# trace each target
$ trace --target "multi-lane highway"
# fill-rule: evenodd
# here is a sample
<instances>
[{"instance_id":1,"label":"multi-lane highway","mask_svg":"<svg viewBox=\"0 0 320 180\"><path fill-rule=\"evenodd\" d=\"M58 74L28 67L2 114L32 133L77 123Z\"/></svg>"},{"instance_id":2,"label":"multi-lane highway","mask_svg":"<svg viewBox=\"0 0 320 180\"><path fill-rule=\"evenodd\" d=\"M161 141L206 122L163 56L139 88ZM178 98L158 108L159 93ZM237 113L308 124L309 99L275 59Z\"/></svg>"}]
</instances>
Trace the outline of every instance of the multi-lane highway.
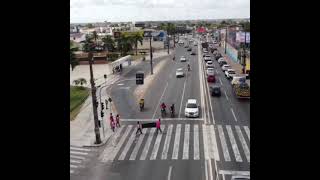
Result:
<instances>
[{"instance_id":1,"label":"multi-lane highway","mask_svg":"<svg viewBox=\"0 0 320 180\"><path fill-rule=\"evenodd\" d=\"M173 179L193 180L195 179L212 180L217 178L222 179L230 179L232 174L250 174L250 101L236 99L232 92L230 81L225 78L218 63L214 60L217 83L221 86L222 97L211 97L209 91L211 83L207 83L201 45L197 39L198 46L190 45L197 54L192 56L186 47L177 45L174 51L170 56L154 60L154 74L145 78L145 92L141 95L145 100L145 109L141 113L138 106L137 91L140 87L135 84L135 71L142 70L147 76L150 71L150 62L146 61L132 68L129 73L122 77L108 90L112 98L117 112L121 115L122 125L109 140L106 144L100 148L96 160L90 165L83 168L85 173L79 172L72 175L70 179L106 179L119 180L150 179L154 180ZM175 118L164 117L161 126L163 133L157 134L154 128L143 129L144 134L136 136L136 121L151 122L160 117L160 105L163 101L166 105L175 104ZM197 99L200 107L200 118L185 118L184 110L187 99ZM175 73L177 68L184 68L186 77L176 78ZM187 57L187 62L180 62L180 56ZM191 64L191 71L187 71L187 63ZM176 57L175 61L171 60L174 55Z\"/></svg>"}]
</instances>

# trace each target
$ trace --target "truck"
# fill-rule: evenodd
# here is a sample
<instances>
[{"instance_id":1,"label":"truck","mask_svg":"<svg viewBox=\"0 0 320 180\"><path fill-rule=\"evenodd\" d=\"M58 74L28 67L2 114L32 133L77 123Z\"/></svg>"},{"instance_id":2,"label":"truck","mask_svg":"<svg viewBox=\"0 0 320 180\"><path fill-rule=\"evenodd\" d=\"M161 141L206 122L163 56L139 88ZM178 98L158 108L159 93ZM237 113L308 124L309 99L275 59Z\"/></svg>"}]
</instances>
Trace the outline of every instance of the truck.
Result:
<instances>
[{"instance_id":1,"label":"truck","mask_svg":"<svg viewBox=\"0 0 320 180\"><path fill-rule=\"evenodd\" d=\"M232 88L234 93L237 98L250 98L250 86L245 82L241 82L240 80L240 82L233 85Z\"/></svg>"}]
</instances>

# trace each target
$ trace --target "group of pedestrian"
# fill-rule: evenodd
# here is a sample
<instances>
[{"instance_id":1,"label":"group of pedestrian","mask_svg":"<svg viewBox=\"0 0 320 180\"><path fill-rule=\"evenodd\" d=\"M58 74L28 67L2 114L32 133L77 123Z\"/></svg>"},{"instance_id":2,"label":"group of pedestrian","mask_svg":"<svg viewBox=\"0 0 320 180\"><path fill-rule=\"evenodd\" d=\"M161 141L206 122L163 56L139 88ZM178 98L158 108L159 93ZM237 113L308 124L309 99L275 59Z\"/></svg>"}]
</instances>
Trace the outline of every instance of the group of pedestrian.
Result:
<instances>
[{"instance_id":1,"label":"group of pedestrian","mask_svg":"<svg viewBox=\"0 0 320 180\"><path fill-rule=\"evenodd\" d=\"M156 130L157 134L159 130L162 134L161 125L161 119L160 118L156 121L156 125L157 131ZM142 125L139 120L137 123L137 129L136 133L137 135L139 131L140 134L143 134L142 129Z\"/></svg>"},{"instance_id":2,"label":"group of pedestrian","mask_svg":"<svg viewBox=\"0 0 320 180\"><path fill-rule=\"evenodd\" d=\"M115 127L120 127L120 118L119 114L117 114L115 119L115 121L113 116L112 113L110 113L110 126L113 132L115 131Z\"/></svg>"}]
</instances>

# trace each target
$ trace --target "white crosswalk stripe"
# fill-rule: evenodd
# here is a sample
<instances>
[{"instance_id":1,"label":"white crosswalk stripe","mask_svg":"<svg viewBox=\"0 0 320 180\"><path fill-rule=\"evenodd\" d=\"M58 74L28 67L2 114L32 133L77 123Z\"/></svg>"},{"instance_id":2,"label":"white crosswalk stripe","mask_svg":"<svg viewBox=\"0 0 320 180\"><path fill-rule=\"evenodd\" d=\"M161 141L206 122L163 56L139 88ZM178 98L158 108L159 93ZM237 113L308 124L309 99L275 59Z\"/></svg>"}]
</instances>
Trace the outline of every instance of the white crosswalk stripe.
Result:
<instances>
[{"instance_id":1,"label":"white crosswalk stripe","mask_svg":"<svg viewBox=\"0 0 320 180\"><path fill-rule=\"evenodd\" d=\"M235 157L237 162L242 162L242 158L241 158L239 150L237 146L236 141L234 136L230 125L226 125L227 130L229 137L232 147Z\"/></svg>"},{"instance_id":2,"label":"white crosswalk stripe","mask_svg":"<svg viewBox=\"0 0 320 180\"><path fill-rule=\"evenodd\" d=\"M190 124L186 124L185 126L184 141L183 151L183 155L182 159L189 159L189 144L190 128Z\"/></svg>"},{"instance_id":3,"label":"white crosswalk stripe","mask_svg":"<svg viewBox=\"0 0 320 180\"><path fill-rule=\"evenodd\" d=\"M210 132L211 136L210 136L211 138L210 139L211 143L210 143L213 149L213 152L214 158L216 161L220 161L220 159L217 146L216 137L215 132L214 125L210 125Z\"/></svg>"},{"instance_id":4,"label":"white crosswalk stripe","mask_svg":"<svg viewBox=\"0 0 320 180\"><path fill-rule=\"evenodd\" d=\"M174 143L173 151L172 155L172 159L178 159L179 146L180 142L181 125L182 124L178 124L176 128Z\"/></svg>"},{"instance_id":5,"label":"white crosswalk stripe","mask_svg":"<svg viewBox=\"0 0 320 180\"><path fill-rule=\"evenodd\" d=\"M241 143L246 157L248 162L250 162L250 151L246 143L240 128L239 126L235 126L236 130L237 133Z\"/></svg>"},{"instance_id":6,"label":"white crosswalk stripe","mask_svg":"<svg viewBox=\"0 0 320 180\"><path fill-rule=\"evenodd\" d=\"M144 133L140 135L137 143L134 148L134 150L133 150L129 159L130 160L135 160L141 145L143 140L145 136L145 133Z\"/></svg>"},{"instance_id":7,"label":"white crosswalk stripe","mask_svg":"<svg viewBox=\"0 0 320 180\"><path fill-rule=\"evenodd\" d=\"M199 160L200 158L200 154L199 147L200 149L199 144L199 128L197 124L195 125L194 126L194 160Z\"/></svg>"},{"instance_id":8,"label":"white crosswalk stripe","mask_svg":"<svg viewBox=\"0 0 320 180\"><path fill-rule=\"evenodd\" d=\"M225 138L225 137L222 126L220 125L218 125L218 130L221 143L222 147L222 151L224 156L225 161L231 161L229 153L227 146L227 144Z\"/></svg>"},{"instance_id":9,"label":"white crosswalk stripe","mask_svg":"<svg viewBox=\"0 0 320 180\"><path fill-rule=\"evenodd\" d=\"M155 160L159 149L162 136L162 133L158 134L155 142L154 147L151 154L150 160ZM165 126L163 126L162 130L164 131Z\"/></svg>"},{"instance_id":10,"label":"white crosswalk stripe","mask_svg":"<svg viewBox=\"0 0 320 180\"><path fill-rule=\"evenodd\" d=\"M90 155L89 153L93 150L86 148L76 147L70 146L70 174L72 174L76 173L77 170L78 172L79 167L83 167L83 162L85 161L86 157Z\"/></svg>"},{"instance_id":11,"label":"white crosswalk stripe","mask_svg":"<svg viewBox=\"0 0 320 180\"><path fill-rule=\"evenodd\" d=\"M136 132L132 131L131 136L128 137L130 137L126 144L125 148L123 149L120 156L119 156L118 160L124 160L127 153L133 142L135 138L135 134L134 133Z\"/></svg>"},{"instance_id":12,"label":"white crosswalk stripe","mask_svg":"<svg viewBox=\"0 0 320 180\"><path fill-rule=\"evenodd\" d=\"M208 137L208 132L205 124L203 124L202 127L203 138L204 152L205 160L211 159L209 158L208 145L209 147L208 143L208 140L207 135Z\"/></svg>"},{"instance_id":13,"label":"white crosswalk stripe","mask_svg":"<svg viewBox=\"0 0 320 180\"><path fill-rule=\"evenodd\" d=\"M141 160L145 160L148 153L148 152L153 136L156 129L154 128L153 127L149 133L149 135L146 143L141 156L140 159Z\"/></svg>"},{"instance_id":14,"label":"white crosswalk stripe","mask_svg":"<svg viewBox=\"0 0 320 180\"><path fill-rule=\"evenodd\" d=\"M245 131L247 136L250 142L250 128L249 130L248 126L244 126Z\"/></svg>"},{"instance_id":15,"label":"white crosswalk stripe","mask_svg":"<svg viewBox=\"0 0 320 180\"><path fill-rule=\"evenodd\" d=\"M112 151L111 150L110 156L108 156L106 160L114 160L115 157L122 146L125 140L129 133L132 129L132 127L134 126L130 125L126 128L125 134L124 132L124 135L122 135L120 140Z\"/></svg>"},{"instance_id":16,"label":"white crosswalk stripe","mask_svg":"<svg viewBox=\"0 0 320 180\"><path fill-rule=\"evenodd\" d=\"M162 159L167 159L167 156L169 148L171 137L173 127L172 123L171 126L170 124L167 133L166 131L167 135L166 133L166 138L164 143L164 147L162 153L161 159L164 160Z\"/></svg>"}]
</instances>

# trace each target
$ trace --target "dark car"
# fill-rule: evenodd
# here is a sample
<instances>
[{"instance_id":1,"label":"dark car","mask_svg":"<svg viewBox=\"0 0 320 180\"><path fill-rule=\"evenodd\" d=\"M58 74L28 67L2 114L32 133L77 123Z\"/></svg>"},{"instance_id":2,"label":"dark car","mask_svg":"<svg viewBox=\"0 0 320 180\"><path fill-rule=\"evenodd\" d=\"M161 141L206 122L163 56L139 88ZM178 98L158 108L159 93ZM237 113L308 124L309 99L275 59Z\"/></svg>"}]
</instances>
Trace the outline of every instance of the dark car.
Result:
<instances>
[{"instance_id":1,"label":"dark car","mask_svg":"<svg viewBox=\"0 0 320 180\"><path fill-rule=\"evenodd\" d=\"M221 90L220 86L216 85L212 86L210 86L210 94L213 96L221 96Z\"/></svg>"},{"instance_id":2,"label":"dark car","mask_svg":"<svg viewBox=\"0 0 320 180\"><path fill-rule=\"evenodd\" d=\"M188 48L187 51L192 51L192 48Z\"/></svg>"},{"instance_id":3,"label":"dark car","mask_svg":"<svg viewBox=\"0 0 320 180\"><path fill-rule=\"evenodd\" d=\"M222 61L218 63L220 64L218 65L222 66L228 63L226 61Z\"/></svg>"},{"instance_id":4,"label":"dark car","mask_svg":"<svg viewBox=\"0 0 320 180\"><path fill-rule=\"evenodd\" d=\"M216 60L219 60L222 56L220 53L215 56Z\"/></svg>"},{"instance_id":5,"label":"dark car","mask_svg":"<svg viewBox=\"0 0 320 180\"><path fill-rule=\"evenodd\" d=\"M196 53L195 52L191 52L190 55L196 55Z\"/></svg>"},{"instance_id":6,"label":"dark car","mask_svg":"<svg viewBox=\"0 0 320 180\"><path fill-rule=\"evenodd\" d=\"M207 81L211 83L212 82L213 84L216 80L214 75L208 75L207 80Z\"/></svg>"}]
</instances>

